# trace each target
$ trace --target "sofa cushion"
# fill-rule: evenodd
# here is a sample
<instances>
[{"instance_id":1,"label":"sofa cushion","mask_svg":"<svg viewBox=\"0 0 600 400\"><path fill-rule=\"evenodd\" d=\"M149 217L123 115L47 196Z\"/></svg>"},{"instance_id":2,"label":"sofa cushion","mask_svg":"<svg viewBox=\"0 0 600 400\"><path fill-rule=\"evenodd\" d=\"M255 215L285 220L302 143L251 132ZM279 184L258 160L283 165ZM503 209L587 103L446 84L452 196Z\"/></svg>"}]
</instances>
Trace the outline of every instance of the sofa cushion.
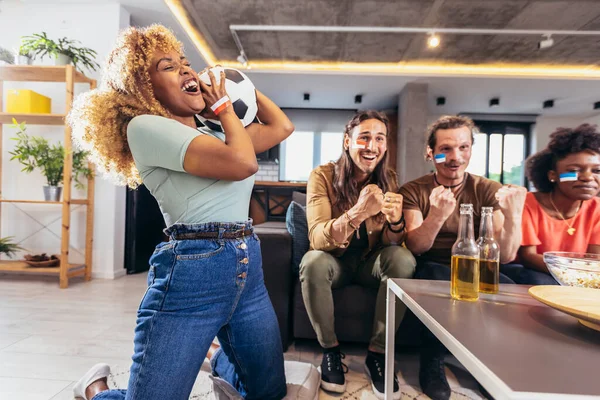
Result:
<instances>
[{"instance_id":1,"label":"sofa cushion","mask_svg":"<svg viewBox=\"0 0 600 400\"><path fill-rule=\"evenodd\" d=\"M264 281L279 322L283 348L287 349L290 340L291 328L291 314L290 310L292 295L292 284L294 279L291 266L292 254L292 239L283 222L267 222L267 223L256 225L254 230L261 242L261 250L264 275Z\"/></svg>"},{"instance_id":2,"label":"sofa cushion","mask_svg":"<svg viewBox=\"0 0 600 400\"><path fill-rule=\"evenodd\" d=\"M257 233L260 231L261 232L271 231L272 232L276 232L276 230L287 230L285 222L281 221L267 221L260 224L254 226Z\"/></svg>"},{"instance_id":3,"label":"sofa cushion","mask_svg":"<svg viewBox=\"0 0 600 400\"><path fill-rule=\"evenodd\" d=\"M292 201L289 206L286 215L286 226L292 238L292 267L295 274L298 274L302 258L309 249L309 245L308 230L306 214L306 207Z\"/></svg>"},{"instance_id":4,"label":"sofa cushion","mask_svg":"<svg viewBox=\"0 0 600 400\"><path fill-rule=\"evenodd\" d=\"M298 192L299 191L294 191L292 194L292 201L294 201L300 205L302 206L306 206L306 197L307 197L306 193Z\"/></svg>"}]
</instances>

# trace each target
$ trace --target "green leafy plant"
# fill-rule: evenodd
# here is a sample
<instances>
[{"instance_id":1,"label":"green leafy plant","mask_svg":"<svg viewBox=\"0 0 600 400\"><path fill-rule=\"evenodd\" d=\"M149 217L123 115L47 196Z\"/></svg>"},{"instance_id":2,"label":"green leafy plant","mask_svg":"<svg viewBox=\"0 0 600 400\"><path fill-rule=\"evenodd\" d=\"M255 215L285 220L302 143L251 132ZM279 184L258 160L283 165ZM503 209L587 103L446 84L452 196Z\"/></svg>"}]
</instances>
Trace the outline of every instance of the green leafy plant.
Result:
<instances>
[{"instance_id":1,"label":"green leafy plant","mask_svg":"<svg viewBox=\"0 0 600 400\"><path fill-rule=\"evenodd\" d=\"M61 143L55 144L51 144L44 138L35 136L31 137L26 134L26 126L25 122L18 123L14 118L12 127L18 129L16 137L11 139L18 141L13 152L9 152L12 160L17 160L24 166L22 170L24 172L30 173L35 169L39 169L46 178L49 186L59 186L63 181L63 174L65 150ZM73 179L77 188L81 189L85 187L80 180L82 177L91 178L93 173L86 164L88 153L84 151L75 151L72 155L73 161L72 165Z\"/></svg>"},{"instance_id":2,"label":"green leafy plant","mask_svg":"<svg viewBox=\"0 0 600 400\"><path fill-rule=\"evenodd\" d=\"M39 56L43 59L46 55L57 58L59 54L63 54L71 58L73 64L77 70L81 66L93 71L99 68L99 64L94 60L98 53L90 48L77 46L82 42L65 38L67 37L60 38L57 42L49 38L45 32L39 34L34 34L30 36L23 36L20 51L30 55L34 58Z\"/></svg>"},{"instance_id":3,"label":"green leafy plant","mask_svg":"<svg viewBox=\"0 0 600 400\"><path fill-rule=\"evenodd\" d=\"M14 62L14 55L8 50L4 48L0 47L0 60L5 62L8 64L13 64Z\"/></svg>"},{"instance_id":4,"label":"green leafy plant","mask_svg":"<svg viewBox=\"0 0 600 400\"><path fill-rule=\"evenodd\" d=\"M52 55L57 54L57 43L50 39L44 31L42 34L34 34L30 36L25 36L21 38L21 45L19 51L19 55L27 56L34 58L39 56L42 60L47 55Z\"/></svg>"},{"instance_id":5,"label":"green leafy plant","mask_svg":"<svg viewBox=\"0 0 600 400\"><path fill-rule=\"evenodd\" d=\"M33 58L28 49L24 48L21 46L19 49L19 55L22 56Z\"/></svg>"},{"instance_id":6,"label":"green leafy plant","mask_svg":"<svg viewBox=\"0 0 600 400\"><path fill-rule=\"evenodd\" d=\"M98 53L90 48L74 46L80 42L78 41L68 40L67 38L60 38L58 45L58 53L61 53L71 58L75 67L78 68L78 64L90 70L95 71L100 65L94 60Z\"/></svg>"},{"instance_id":7,"label":"green leafy plant","mask_svg":"<svg viewBox=\"0 0 600 400\"><path fill-rule=\"evenodd\" d=\"M21 247L17 244L12 242L13 237L6 237L4 238L0 238L0 254L4 254L11 258L17 252L25 249Z\"/></svg>"}]
</instances>

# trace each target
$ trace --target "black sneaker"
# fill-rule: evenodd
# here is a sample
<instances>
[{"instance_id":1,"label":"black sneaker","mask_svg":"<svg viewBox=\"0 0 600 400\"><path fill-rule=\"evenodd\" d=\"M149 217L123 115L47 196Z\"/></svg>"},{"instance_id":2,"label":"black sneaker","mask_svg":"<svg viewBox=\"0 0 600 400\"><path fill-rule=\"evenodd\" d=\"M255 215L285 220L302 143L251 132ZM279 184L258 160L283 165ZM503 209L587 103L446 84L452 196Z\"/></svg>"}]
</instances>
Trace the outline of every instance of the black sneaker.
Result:
<instances>
[{"instance_id":1,"label":"black sneaker","mask_svg":"<svg viewBox=\"0 0 600 400\"><path fill-rule=\"evenodd\" d=\"M377 354L369 351L365 361L365 371L371 381L374 394L379 399L384 399L385 385L385 355L381 354ZM393 399L400 399L401 397L398 380L396 374L394 373L393 395Z\"/></svg>"},{"instance_id":2,"label":"black sneaker","mask_svg":"<svg viewBox=\"0 0 600 400\"><path fill-rule=\"evenodd\" d=\"M445 368L444 360L446 352L444 347L433 346L435 347L426 347L422 348L420 356L419 383L423 392L433 400L449 400L451 392L445 373Z\"/></svg>"},{"instance_id":3,"label":"black sneaker","mask_svg":"<svg viewBox=\"0 0 600 400\"><path fill-rule=\"evenodd\" d=\"M328 391L338 393L344 393L346 388L346 383L344 374L348 372L348 368L342 361L346 355L338 350L340 349L332 351L325 351L320 368L321 372L321 388Z\"/></svg>"}]
</instances>

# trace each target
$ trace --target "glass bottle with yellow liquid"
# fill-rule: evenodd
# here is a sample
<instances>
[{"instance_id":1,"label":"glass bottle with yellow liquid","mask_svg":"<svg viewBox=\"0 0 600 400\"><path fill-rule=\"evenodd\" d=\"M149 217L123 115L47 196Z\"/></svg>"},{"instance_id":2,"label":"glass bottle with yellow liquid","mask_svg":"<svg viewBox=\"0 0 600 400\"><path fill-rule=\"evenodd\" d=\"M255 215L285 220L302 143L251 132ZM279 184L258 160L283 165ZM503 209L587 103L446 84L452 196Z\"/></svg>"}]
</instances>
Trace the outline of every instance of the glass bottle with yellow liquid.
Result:
<instances>
[{"instance_id":1,"label":"glass bottle with yellow liquid","mask_svg":"<svg viewBox=\"0 0 600 400\"><path fill-rule=\"evenodd\" d=\"M459 230L457 239L452 248L451 275L451 297L459 300L474 301L478 300L479 294L479 256L480 250L474 238L473 204L460 204L460 211Z\"/></svg>"},{"instance_id":2,"label":"glass bottle with yellow liquid","mask_svg":"<svg viewBox=\"0 0 600 400\"><path fill-rule=\"evenodd\" d=\"M481 216L479 236L477 243L479 247L480 279L479 291L483 293L489 293L493 294L498 292L499 288L499 268L500 250L498 242L494 239L493 218L493 207L482 207L481 212Z\"/></svg>"}]
</instances>

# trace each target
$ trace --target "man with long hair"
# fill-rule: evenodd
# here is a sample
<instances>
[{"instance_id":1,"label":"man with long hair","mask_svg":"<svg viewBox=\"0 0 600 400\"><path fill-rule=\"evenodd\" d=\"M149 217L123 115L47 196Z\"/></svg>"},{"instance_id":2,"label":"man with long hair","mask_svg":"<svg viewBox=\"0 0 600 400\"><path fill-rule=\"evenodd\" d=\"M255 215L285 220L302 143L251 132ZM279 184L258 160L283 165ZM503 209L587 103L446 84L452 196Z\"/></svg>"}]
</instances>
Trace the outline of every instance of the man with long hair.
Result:
<instances>
[{"instance_id":1,"label":"man with long hair","mask_svg":"<svg viewBox=\"0 0 600 400\"><path fill-rule=\"evenodd\" d=\"M342 156L336 161L318 167L310 174L307 190L307 215L309 231L310 249L301 260L300 277L303 298L313 327L324 352L321 366L322 388L333 392L344 393L345 383L343 357L334 329L334 309L332 289L339 288L352 282L379 289L377 299L373 330L365 365L375 393L379 398L383 398L385 369L386 279L391 278L412 278L416 262L409 250L396 244L403 244L405 237L405 224L402 212L402 196L397 193L398 187L397 176L388 166L387 142L389 133L389 123L385 114L375 111L364 111L356 114L345 127ZM401 302L397 302L396 330L406 309ZM400 395L398 382L395 378L394 385L395 398Z\"/></svg>"},{"instance_id":2,"label":"man with long hair","mask_svg":"<svg viewBox=\"0 0 600 400\"><path fill-rule=\"evenodd\" d=\"M461 116L444 116L434 122L428 130L426 157L429 161L435 160L435 172L429 174L403 185L399 192L403 195L407 232L406 245L418 258L415 279L450 280L451 249L457 238L459 226L459 204L474 204L474 226L479 228L481 207L494 207L493 217L494 235L500 246L500 263L511 262L515 257L521 241L521 220L526 192L525 188L512 185L506 185L466 172L470 160L474 138L475 124L470 118ZM448 399L451 393L444 371L444 356L447 349L423 326L423 344L421 354L419 377L421 387L425 394L435 400ZM515 283L501 273L500 283Z\"/></svg>"}]
</instances>

